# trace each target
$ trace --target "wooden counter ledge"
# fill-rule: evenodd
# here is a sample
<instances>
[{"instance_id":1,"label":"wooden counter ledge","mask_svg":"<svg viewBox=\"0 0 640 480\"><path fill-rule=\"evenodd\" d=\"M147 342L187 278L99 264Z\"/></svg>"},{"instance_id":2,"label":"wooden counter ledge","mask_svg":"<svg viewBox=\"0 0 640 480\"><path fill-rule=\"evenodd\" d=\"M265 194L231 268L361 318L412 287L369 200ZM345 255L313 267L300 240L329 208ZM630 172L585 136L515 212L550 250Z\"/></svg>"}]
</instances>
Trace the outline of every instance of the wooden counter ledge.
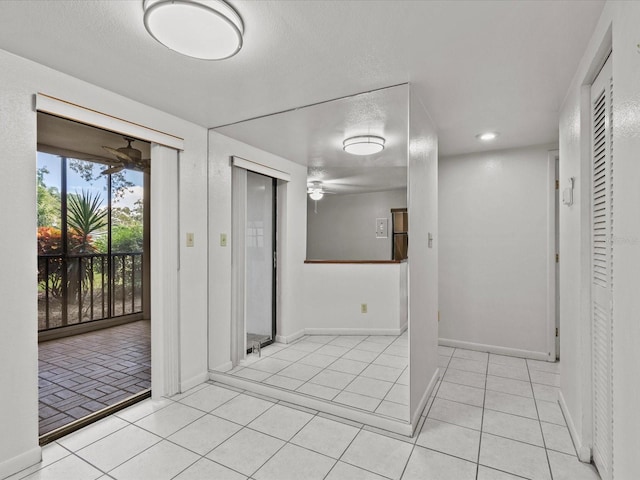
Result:
<instances>
[{"instance_id":1,"label":"wooden counter ledge","mask_svg":"<svg viewBox=\"0 0 640 480\"><path fill-rule=\"evenodd\" d=\"M398 264L404 262L399 260L305 260L304 264Z\"/></svg>"}]
</instances>

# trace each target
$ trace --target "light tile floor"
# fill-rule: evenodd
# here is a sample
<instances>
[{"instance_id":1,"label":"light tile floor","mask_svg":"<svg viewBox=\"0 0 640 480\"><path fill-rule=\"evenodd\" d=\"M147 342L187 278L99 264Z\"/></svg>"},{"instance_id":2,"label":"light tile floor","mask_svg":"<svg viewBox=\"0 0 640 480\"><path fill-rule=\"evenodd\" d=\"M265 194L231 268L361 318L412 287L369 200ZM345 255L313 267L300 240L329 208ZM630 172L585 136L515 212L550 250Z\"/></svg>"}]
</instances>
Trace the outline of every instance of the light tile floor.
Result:
<instances>
[{"instance_id":1,"label":"light tile floor","mask_svg":"<svg viewBox=\"0 0 640 480\"><path fill-rule=\"evenodd\" d=\"M409 420L408 401L409 396L408 377L408 342L406 332L399 336L340 336L308 335L290 344L275 343L263 348L261 358L256 354L250 354L239 366L226 373L242 378L316 397L405 421Z\"/></svg>"},{"instance_id":2,"label":"light tile floor","mask_svg":"<svg viewBox=\"0 0 640 480\"><path fill-rule=\"evenodd\" d=\"M440 347L440 364L445 374L422 417L415 438L404 437L293 405L211 383L201 385L183 394L158 401L147 400L44 447L42 463L15 475L11 479L71 480L75 479L190 480L222 479L287 480L429 479L444 480L515 480L519 479L596 480L600 478L592 466L578 462L564 419L557 403L548 400L557 388L558 365L444 347Z\"/></svg>"}]
</instances>

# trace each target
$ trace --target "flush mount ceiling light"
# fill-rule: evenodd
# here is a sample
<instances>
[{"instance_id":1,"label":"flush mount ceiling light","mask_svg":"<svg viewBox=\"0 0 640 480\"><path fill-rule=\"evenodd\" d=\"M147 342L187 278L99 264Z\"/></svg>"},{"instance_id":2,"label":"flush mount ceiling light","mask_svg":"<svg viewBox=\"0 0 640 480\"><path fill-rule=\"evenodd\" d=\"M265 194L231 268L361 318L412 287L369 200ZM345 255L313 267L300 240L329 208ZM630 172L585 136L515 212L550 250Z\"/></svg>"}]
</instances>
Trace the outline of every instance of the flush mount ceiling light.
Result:
<instances>
[{"instance_id":1,"label":"flush mount ceiling light","mask_svg":"<svg viewBox=\"0 0 640 480\"><path fill-rule=\"evenodd\" d=\"M482 141L491 141L498 137L498 133L496 132L487 132L476 135L476 139L477 138Z\"/></svg>"},{"instance_id":2,"label":"flush mount ceiling light","mask_svg":"<svg viewBox=\"0 0 640 480\"><path fill-rule=\"evenodd\" d=\"M348 153L356 155L369 155L377 153L384 149L385 139L377 136L364 135L366 136L357 136L346 139L343 143L343 150Z\"/></svg>"},{"instance_id":3,"label":"flush mount ceiling light","mask_svg":"<svg viewBox=\"0 0 640 480\"><path fill-rule=\"evenodd\" d=\"M233 8L222 0L143 0L144 20L145 27L151 36L166 47L181 54L195 58L209 60L222 60L233 56L242 48L244 27L241 18Z\"/></svg>"}]
</instances>

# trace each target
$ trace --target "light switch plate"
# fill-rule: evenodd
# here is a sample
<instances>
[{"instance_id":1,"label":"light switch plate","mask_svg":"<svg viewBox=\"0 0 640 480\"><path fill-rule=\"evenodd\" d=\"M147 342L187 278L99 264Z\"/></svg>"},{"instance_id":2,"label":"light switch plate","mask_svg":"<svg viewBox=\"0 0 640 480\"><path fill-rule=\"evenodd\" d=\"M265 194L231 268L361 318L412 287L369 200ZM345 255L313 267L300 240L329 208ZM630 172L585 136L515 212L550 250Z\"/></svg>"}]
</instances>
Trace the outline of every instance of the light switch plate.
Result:
<instances>
[{"instance_id":1,"label":"light switch plate","mask_svg":"<svg viewBox=\"0 0 640 480\"><path fill-rule=\"evenodd\" d=\"M220 236L220 246L225 247L227 246L227 236L225 233L221 233Z\"/></svg>"},{"instance_id":2,"label":"light switch plate","mask_svg":"<svg viewBox=\"0 0 640 480\"><path fill-rule=\"evenodd\" d=\"M186 247L194 247L194 233L190 232L187 232L186 235Z\"/></svg>"},{"instance_id":3,"label":"light switch plate","mask_svg":"<svg viewBox=\"0 0 640 480\"><path fill-rule=\"evenodd\" d=\"M376 238L388 238L388 219L386 218L377 218L376 221Z\"/></svg>"}]
</instances>

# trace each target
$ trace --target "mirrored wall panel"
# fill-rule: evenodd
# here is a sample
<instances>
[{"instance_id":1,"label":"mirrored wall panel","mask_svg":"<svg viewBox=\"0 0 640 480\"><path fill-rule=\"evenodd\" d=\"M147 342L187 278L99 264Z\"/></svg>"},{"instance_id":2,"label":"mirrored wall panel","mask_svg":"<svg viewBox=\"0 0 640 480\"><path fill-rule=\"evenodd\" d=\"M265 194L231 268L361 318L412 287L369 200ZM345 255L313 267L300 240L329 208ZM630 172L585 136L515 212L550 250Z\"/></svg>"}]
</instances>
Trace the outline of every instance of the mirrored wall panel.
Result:
<instances>
[{"instance_id":1,"label":"mirrored wall panel","mask_svg":"<svg viewBox=\"0 0 640 480\"><path fill-rule=\"evenodd\" d=\"M320 103L217 128L215 132L306 168L306 185L290 185L281 205L306 204L306 225L287 224L287 213L279 206L276 214L285 216L276 223L276 230L286 223L287 232L276 231L273 258L277 267L275 285L275 343L247 342L247 348L225 375L292 393L301 398L313 399L404 424L409 423L409 385L407 315L407 271L408 219L407 206L408 88L406 84ZM302 328L296 327L296 334L291 336L287 316L280 309L282 295L279 269L292 269L291 263L283 265L275 259L287 257L285 238L293 236L306 239L306 261L302 257L294 268L300 294L295 315ZM240 323L247 328L256 323L254 308L245 308ZM246 257L250 258L251 228L246 228L246 237L237 242ZM265 294L272 294L272 282L264 282ZM252 306L252 299L245 298L244 306ZM233 218L243 218L235 211ZM236 174L233 186L239 185Z\"/></svg>"}]
</instances>

